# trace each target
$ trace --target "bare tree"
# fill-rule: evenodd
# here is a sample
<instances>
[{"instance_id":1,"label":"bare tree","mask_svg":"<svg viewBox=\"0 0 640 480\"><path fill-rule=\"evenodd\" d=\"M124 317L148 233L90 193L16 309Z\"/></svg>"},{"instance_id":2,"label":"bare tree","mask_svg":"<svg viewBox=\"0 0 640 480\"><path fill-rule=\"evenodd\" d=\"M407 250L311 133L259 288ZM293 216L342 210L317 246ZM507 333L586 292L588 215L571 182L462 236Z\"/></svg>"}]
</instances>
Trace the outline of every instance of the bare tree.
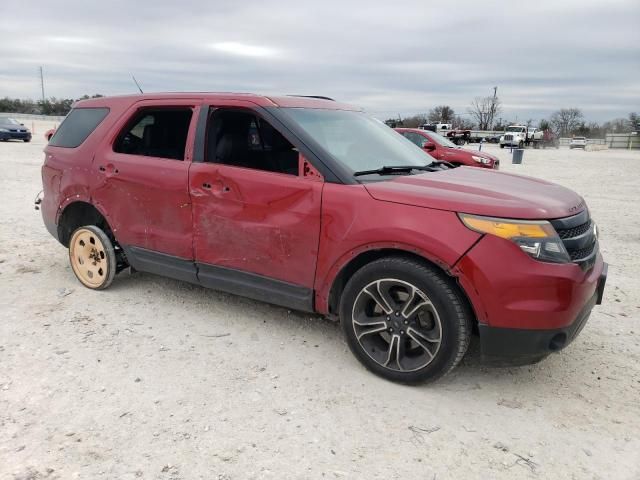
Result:
<instances>
[{"instance_id":1,"label":"bare tree","mask_svg":"<svg viewBox=\"0 0 640 480\"><path fill-rule=\"evenodd\" d=\"M455 112L450 106L446 105L440 105L430 110L428 117L429 122L433 122L435 123L439 122L444 123L453 123L455 118Z\"/></svg>"},{"instance_id":2,"label":"bare tree","mask_svg":"<svg viewBox=\"0 0 640 480\"><path fill-rule=\"evenodd\" d=\"M570 135L582 125L583 121L583 115L580 109L576 108L564 108L555 112L551 115L550 122L557 135L566 137Z\"/></svg>"},{"instance_id":3,"label":"bare tree","mask_svg":"<svg viewBox=\"0 0 640 480\"><path fill-rule=\"evenodd\" d=\"M473 100L469 109L468 110L477 123L479 130L491 130L495 118L501 111L501 103L497 95L497 87L494 87L494 93L492 96L482 97L477 97Z\"/></svg>"},{"instance_id":4,"label":"bare tree","mask_svg":"<svg viewBox=\"0 0 640 480\"><path fill-rule=\"evenodd\" d=\"M425 114L417 114L409 117L402 118L401 122L403 127L408 128L414 128L419 127L424 124L428 122L428 116Z\"/></svg>"}]
</instances>

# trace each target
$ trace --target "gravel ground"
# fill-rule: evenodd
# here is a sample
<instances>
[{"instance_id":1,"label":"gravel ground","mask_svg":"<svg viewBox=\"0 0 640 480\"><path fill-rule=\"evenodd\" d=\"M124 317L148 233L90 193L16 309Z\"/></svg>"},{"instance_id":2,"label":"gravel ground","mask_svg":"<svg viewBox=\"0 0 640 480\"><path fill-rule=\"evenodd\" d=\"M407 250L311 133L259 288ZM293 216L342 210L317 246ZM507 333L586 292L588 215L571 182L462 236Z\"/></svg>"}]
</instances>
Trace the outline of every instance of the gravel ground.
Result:
<instances>
[{"instance_id":1,"label":"gravel ground","mask_svg":"<svg viewBox=\"0 0 640 480\"><path fill-rule=\"evenodd\" d=\"M120 275L109 290L95 293L78 284L69 266L65 249L49 236L31 202L40 188L44 124L39 122L33 143L0 143L0 479L138 478L161 479L329 478L510 479L515 478L640 479L640 265L639 152L546 150L524 152L524 165L511 165L509 153L487 145L485 149L499 154L505 171L522 173L556 181L582 193L601 229L601 247L611 268L603 306L597 307L580 337L570 347L535 366L506 369L486 368L479 363L477 339L457 370L436 384L414 387L395 385L367 373L349 352L337 325L327 320L147 274Z\"/></svg>"}]
</instances>

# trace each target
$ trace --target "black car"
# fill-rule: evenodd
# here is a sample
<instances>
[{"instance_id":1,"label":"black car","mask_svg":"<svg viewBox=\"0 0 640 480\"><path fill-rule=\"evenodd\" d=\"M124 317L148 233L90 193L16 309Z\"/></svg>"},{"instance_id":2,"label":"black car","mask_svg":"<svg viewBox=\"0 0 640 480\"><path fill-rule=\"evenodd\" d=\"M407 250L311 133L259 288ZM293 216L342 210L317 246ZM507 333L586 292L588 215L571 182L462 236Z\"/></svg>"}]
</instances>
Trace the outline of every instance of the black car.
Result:
<instances>
[{"instance_id":1,"label":"black car","mask_svg":"<svg viewBox=\"0 0 640 480\"><path fill-rule=\"evenodd\" d=\"M5 117L0 117L0 141L6 141L12 139L22 140L25 142L30 142L32 137L31 131L21 123L13 118Z\"/></svg>"}]
</instances>

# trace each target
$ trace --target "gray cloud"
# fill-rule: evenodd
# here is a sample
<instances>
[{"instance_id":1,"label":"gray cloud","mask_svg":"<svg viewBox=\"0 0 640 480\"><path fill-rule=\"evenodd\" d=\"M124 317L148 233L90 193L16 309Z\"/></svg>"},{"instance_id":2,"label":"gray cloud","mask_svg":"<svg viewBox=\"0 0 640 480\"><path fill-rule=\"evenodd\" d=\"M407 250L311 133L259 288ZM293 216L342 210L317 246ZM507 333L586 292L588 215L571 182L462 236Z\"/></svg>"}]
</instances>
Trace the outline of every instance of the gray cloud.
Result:
<instances>
[{"instance_id":1,"label":"gray cloud","mask_svg":"<svg viewBox=\"0 0 640 480\"><path fill-rule=\"evenodd\" d=\"M61 0L54 2L23 2L20 14L0 17L0 96L39 97L37 66L44 65L47 95L72 98L87 93L121 94L136 91L129 73L134 73L146 91L254 91L260 93L291 93L324 94L362 106L379 116L424 112L436 104L449 104L462 113L474 97L489 94L497 84L507 118L541 118L558 107L575 106L582 108L590 119L603 120L626 115L629 111L640 110L640 4L637 0L504 2L451 1L437 4L420 1L374 3L370 1L336 2L251 1L133 2L128 1L94 2Z\"/></svg>"}]
</instances>

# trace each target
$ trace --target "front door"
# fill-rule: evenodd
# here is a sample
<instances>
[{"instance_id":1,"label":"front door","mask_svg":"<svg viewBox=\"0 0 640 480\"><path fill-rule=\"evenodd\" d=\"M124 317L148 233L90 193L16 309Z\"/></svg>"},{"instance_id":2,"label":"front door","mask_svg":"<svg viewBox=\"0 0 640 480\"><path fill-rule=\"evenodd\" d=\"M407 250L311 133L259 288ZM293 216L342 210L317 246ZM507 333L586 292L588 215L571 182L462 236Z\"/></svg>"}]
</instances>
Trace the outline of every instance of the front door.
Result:
<instances>
[{"instance_id":1,"label":"front door","mask_svg":"<svg viewBox=\"0 0 640 480\"><path fill-rule=\"evenodd\" d=\"M249 108L228 108L221 104L208 115L203 163L192 163L189 180L193 209L195 259L198 264L200 282L206 285L229 290L276 303L291 305L295 303L279 297L280 294L305 297L305 301L310 301L313 287L320 232L321 199L323 182L319 175L305 176L304 159L293 143L279 132L256 111ZM272 291L273 297L257 295L253 290Z\"/></svg>"}]
</instances>

